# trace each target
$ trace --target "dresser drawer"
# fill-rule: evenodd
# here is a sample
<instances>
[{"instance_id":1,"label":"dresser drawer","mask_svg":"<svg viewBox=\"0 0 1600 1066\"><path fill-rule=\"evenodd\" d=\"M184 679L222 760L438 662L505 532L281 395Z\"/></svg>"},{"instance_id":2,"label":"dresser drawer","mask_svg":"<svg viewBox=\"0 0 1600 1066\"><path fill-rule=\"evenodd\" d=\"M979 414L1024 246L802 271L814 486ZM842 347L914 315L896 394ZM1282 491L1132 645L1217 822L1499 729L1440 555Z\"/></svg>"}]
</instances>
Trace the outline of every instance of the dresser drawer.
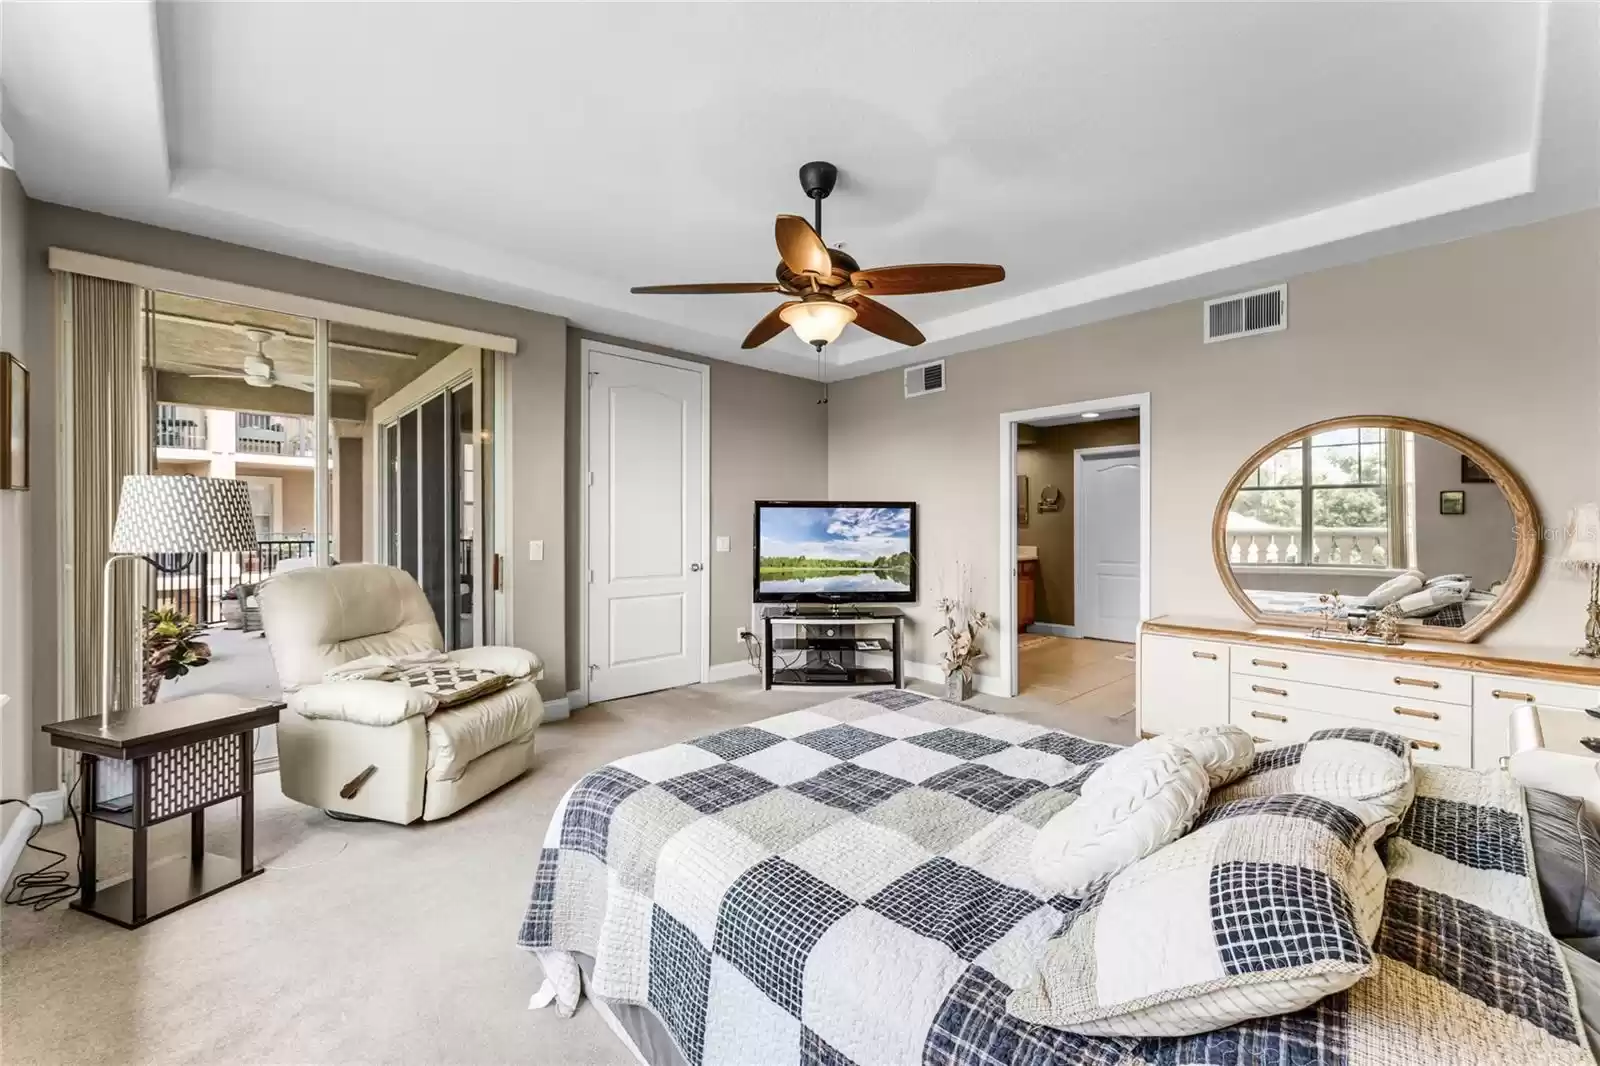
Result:
<instances>
[{"instance_id":1,"label":"dresser drawer","mask_svg":"<svg viewBox=\"0 0 1600 1066\"><path fill-rule=\"evenodd\" d=\"M1194 726L1225 724L1228 719L1229 646L1222 643L1156 635L1145 635L1141 638L1138 667L1140 676L1138 707L1139 728L1142 733L1157 734Z\"/></svg>"},{"instance_id":2,"label":"dresser drawer","mask_svg":"<svg viewBox=\"0 0 1600 1066\"><path fill-rule=\"evenodd\" d=\"M1468 706L1399 695L1373 693L1287 679L1234 674L1231 680L1231 698L1264 705L1302 709L1341 718L1361 719L1363 724L1397 733L1412 728L1471 735L1473 711Z\"/></svg>"},{"instance_id":3,"label":"dresser drawer","mask_svg":"<svg viewBox=\"0 0 1600 1066\"><path fill-rule=\"evenodd\" d=\"M1585 754L1576 739L1581 736L1600 736L1600 721L1583 713L1586 708L1600 706L1600 689L1584 686L1485 674L1474 674L1474 767L1481 770L1494 768L1502 757L1510 754L1509 726L1512 710L1531 702L1538 708L1541 726L1546 735L1546 748Z\"/></svg>"},{"instance_id":4,"label":"dresser drawer","mask_svg":"<svg viewBox=\"0 0 1600 1066\"><path fill-rule=\"evenodd\" d=\"M1472 675L1466 672L1380 659L1363 659L1339 655L1255 646L1236 646L1233 651L1232 673L1260 677L1285 678L1343 688L1467 705L1473 701Z\"/></svg>"},{"instance_id":5,"label":"dresser drawer","mask_svg":"<svg viewBox=\"0 0 1600 1066\"><path fill-rule=\"evenodd\" d=\"M1355 727L1370 728L1372 724L1364 720L1235 699L1231 708L1231 723L1247 731L1259 742L1299 741L1308 739L1313 732L1326 729ZM1384 730L1410 740L1414 762L1465 767L1472 765L1473 749L1470 735L1416 727L1409 725Z\"/></svg>"}]
</instances>

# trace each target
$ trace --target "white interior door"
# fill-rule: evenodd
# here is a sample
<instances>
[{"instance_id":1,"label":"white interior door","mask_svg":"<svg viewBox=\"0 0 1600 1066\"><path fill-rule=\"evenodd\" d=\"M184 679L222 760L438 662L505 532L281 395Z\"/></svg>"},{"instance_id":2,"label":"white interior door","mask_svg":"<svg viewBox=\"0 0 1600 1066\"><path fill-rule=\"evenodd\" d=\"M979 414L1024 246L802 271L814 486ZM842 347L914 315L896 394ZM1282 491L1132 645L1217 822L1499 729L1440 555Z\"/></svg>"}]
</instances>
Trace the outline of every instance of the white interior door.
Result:
<instances>
[{"instance_id":1,"label":"white interior door","mask_svg":"<svg viewBox=\"0 0 1600 1066\"><path fill-rule=\"evenodd\" d=\"M1077 551L1075 626L1079 636L1130 642L1136 641L1140 610L1140 457L1136 448L1116 455L1080 455L1077 473L1076 511Z\"/></svg>"},{"instance_id":2,"label":"white interior door","mask_svg":"<svg viewBox=\"0 0 1600 1066\"><path fill-rule=\"evenodd\" d=\"M701 681L703 655L702 605L705 593L702 516L703 373L687 367L635 359L596 350L590 352L588 387L590 484L588 495L589 610L588 614L589 698L592 703Z\"/></svg>"}]
</instances>

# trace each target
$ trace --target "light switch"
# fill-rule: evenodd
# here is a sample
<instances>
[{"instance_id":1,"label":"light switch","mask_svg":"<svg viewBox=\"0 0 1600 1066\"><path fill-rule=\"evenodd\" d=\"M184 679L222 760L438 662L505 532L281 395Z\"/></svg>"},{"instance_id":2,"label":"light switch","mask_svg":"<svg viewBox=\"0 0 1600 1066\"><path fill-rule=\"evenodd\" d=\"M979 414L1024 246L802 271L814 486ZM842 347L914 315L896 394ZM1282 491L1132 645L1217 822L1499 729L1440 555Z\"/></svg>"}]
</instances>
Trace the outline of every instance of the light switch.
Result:
<instances>
[{"instance_id":1,"label":"light switch","mask_svg":"<svg viewBox=\"0 0 1600 1066\"><path fill-rule=\"evenodd\" d=\"M730 541L728 536L719 536L715 538L715 550L718 552L728 552L730 549Z\"/></svg>"},{"instance_id":2,"label":"light switch","mask_svg":"<svg viewBox=\"0 0 1600 1066\"><path fill-rule=\"evenodd\" d=\"M530 540L528 550L528 560L531 562L538 562L543 560L544 554L544 546L542 540Z\"/></svg>"}]
</instances>

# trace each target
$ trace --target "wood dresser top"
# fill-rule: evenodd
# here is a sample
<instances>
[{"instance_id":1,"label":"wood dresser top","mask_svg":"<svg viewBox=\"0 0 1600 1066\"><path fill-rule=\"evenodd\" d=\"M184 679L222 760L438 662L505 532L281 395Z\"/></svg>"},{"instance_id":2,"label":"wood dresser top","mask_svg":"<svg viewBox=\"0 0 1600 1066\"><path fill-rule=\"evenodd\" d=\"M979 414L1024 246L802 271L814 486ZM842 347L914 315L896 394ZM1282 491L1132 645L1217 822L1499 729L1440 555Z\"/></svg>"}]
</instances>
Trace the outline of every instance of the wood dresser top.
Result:
<instances>
[{"instance_id":1,"label":"wood dresser top","mask_svg":"<svg viewBox=\"0 0 1600 1066\"><path fill-rule=\"evenodd\" d=\"M1402 645L1379 645L1351 643L1313 637L1310 630L1256 624L1249 621L1197 616L1165 615L1144 622L1141 630L1146 633L1303 649L1327 654L1425 664L1455 669L1600 687L1600 662L1571 655L1567 648L1440 642L1408 639Z\"/></svg>"}]
</instances>

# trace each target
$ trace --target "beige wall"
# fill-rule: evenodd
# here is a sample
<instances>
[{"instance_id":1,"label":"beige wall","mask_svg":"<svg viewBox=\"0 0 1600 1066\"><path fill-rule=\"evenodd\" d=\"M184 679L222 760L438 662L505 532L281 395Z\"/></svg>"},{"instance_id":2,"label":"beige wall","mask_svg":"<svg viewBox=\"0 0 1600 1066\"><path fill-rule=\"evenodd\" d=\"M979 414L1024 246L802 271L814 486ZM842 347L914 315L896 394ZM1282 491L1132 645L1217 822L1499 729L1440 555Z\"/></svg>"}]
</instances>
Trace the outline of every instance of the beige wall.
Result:
<instances>
[{"instance_id":1,"label":"beige wall","mask_svg":"<svg viewBox=\"0 0 1600 1066\"><path fill-rule=\"evenodd\" d=\"M1191 302L956 356L947 362L947 392L906 401L898 369L837 384L829 410L829 495L840 498L912 498L921 504L922 603L913 613L912 658L929 662L930 604L940 572L968 563L979 605L993 609L998 601L999 413L1141 392L1151 392L1152 606L1156 614L1180 612L1239 617L1211 564L1210 523L1217 496L1236 469L1255 449L1278 435L1321 418L1358 413L1408 414L1455 428L1497 452L1528 484L1545 525L1560 528L1570 507L1600 495L1600 325L1595 311L1600 264L1600 211L1291 278L1288 330L1209 346L1201 342L1201 305ZM1579 639L1586 597L1583 582L1550 563L1546 563L1527 601L1487 642L1562 646ZM992 658L980 664L985 674L999 671Z\"/></svg>"},{"instance_id":2,"label":"beige wall","mask_svg":"<svg viewBox=\"0 0 1600 1066\"><path fill-rule=\"evenodd\" d=\"M33 626L33 606L37 598L34 582L34 568L29 564L33 515L51 513L39 510L37 493L0 490L0 693L12 698L0 712L0 795L19 799L35 791L29 758L33 712L40 695L33 681L27 634ZM0 350L12 353L37 376L38 357L26 341L24 330L24 283L28 202L14 172L0 166ZM41 421L38 391L34 391L33 423ZM12 807L0 814L0 829L9 824ZM34 482L40 479L41 464L33 463ZM44 532L47 543L54 540L49 531Z\"/></svg>"},{"instance_id":3,"label":"beige wall","mask_svg":"<svg viewBox=\"0 0 1600 1066\"><path fill-rule=\"evenodd\" d=\"M1036 621L1068 625L1074 624L1075 582L1074 525L1073 502L1075 498L1074 455L1076 449L1139 443L1139 419L1132 418L1098 422L1083 422L1059 426L1031 427L1031 443L1017 447L1017 474L1029 476L1029 525L1018 530L1018 543L1039 548L1039 580L1036 586ZM1037 509L1041 491L1048 484L1061 490L1061 509L1042 513Z\"/></svg>"},{"instance_id":4,"label":"beige wall","mask_svg":"<svg viewBox=\"0 0 1600 1066\"><path fill-rule=\"evenodd\" d=\"M1441 442L1417 433L1415 440L1416 519L1418 566L1428 577L1457 573L1472 575L1474 588L1485 589L1509 576L1516 553L1515 523L1507 499L1495 484L1461 482L1461 454ZM1467 511L1461 516L1441 515L1439 499L1440 491L1464 491Z\"/></svg>"},{"instance_id":5,"label":"beige wall","mask_svg":"<svg viewBox=\"0 0 1600 1066\"><path fill-rule=\"evenodd\" d=\"M714 545L716 536L729 536L730 551L709 554L711 635L710 662L714 665L744 660L744 647L733 635L738 626L751 624L753 504L757 498L825 498L827 494L827 408L817 403L820 388L813 382L634 342L570 329L568 339L567 447L570 455L567 483L567 537L573 548L568 557L568 675L576 686L581 668L580 610L586 584L581 580L580 524L581 520L581 342L586 339L710 364L711 524L706 543Z\"/></svg>"},{"instance_id":6,"label":"beige wall","mask_svg":"<svg viewBox=\"0 0 1600 1066\"><path fill-rule=\"evenodd\" d=\"M362 561L365 555L365 534L364 521L370 495L366 484L368 469L365 461L364 438L353 436L340 436L336 443L336 474L334 479L337 535L336 556L341 562Z\"/></svg>"},{"instance_id":7,"label":"beige wall","mask_svg":"<svg viewBox=\"0 0 1600 1066\"><path fill-rule=\"evenodd\" d=\"M539 687L544 699L561 698L566 690L563 457L566 338L565 320L533 311L421 287L55 205L30 203L27 248L27 351L33 353L35 411L51 412L55 401L52 281L46 262L48 247L58 246L202 276L514 337L520 353L508 360L508 409L515 428L515 448L510 458L510 549L507 558L511 591L513 642L541 654L547 671ZM34 469L32 570L44 574L54 573L55 459L52 418L33 420ZM34 684L33 716L47 722L55 712L55 610L52 597L36 597L30 630L42 638L30 640ZM48 781L55 775L48 747L34 740L34 781ZM527 562L526 541L544 540L545 562Z\"/></svg>"}]
</instances>

